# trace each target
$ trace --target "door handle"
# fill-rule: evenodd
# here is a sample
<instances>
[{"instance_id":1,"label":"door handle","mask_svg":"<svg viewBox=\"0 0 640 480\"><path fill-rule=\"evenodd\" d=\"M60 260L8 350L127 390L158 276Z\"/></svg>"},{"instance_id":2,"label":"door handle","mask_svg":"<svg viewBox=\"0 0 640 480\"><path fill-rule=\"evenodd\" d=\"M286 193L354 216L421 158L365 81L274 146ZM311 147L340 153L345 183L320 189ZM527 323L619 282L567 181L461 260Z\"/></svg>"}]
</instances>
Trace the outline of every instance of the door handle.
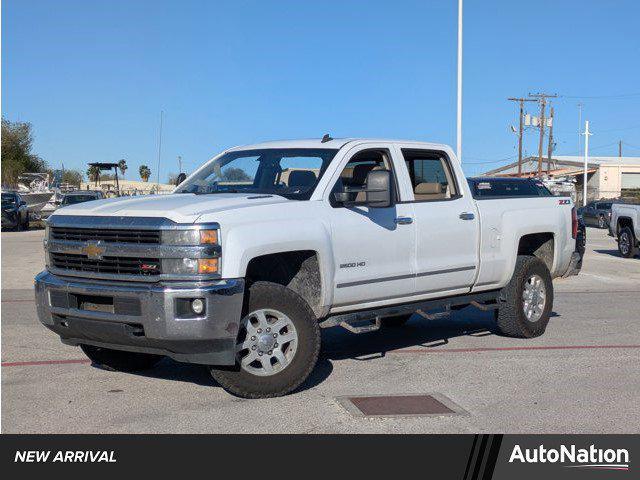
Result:
<instances>
[{"instance_id":1,"label":"door handle","mask_svg":"<svg viewBox=\"0 0 640 480\"><path fill-rule=\"evenodd\" d=\"M476 216L472 213L468 212L462 212L459 216L460 219L465 220L473 220L475 217Z\"/></svg>"},{"instance_id":2,"label":"door handle","mask_svg":"<svg viewBox=\"0 0 640 480\"><path fill-rule=\"evenodd\" d=\"M406 225L411 224L413 223L413 219L410 217L398 217L395 219L395 223L399 225Z\"/></svg>"}]
</instances>

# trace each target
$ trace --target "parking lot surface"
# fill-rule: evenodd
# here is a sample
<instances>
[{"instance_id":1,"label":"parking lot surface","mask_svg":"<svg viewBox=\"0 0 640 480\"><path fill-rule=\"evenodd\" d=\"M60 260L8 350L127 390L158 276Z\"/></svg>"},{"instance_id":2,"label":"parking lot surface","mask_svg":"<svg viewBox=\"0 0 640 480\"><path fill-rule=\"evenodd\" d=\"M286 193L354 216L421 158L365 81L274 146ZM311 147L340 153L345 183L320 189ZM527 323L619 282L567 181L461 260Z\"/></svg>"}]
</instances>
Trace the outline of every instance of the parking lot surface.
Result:
<instances>
[{"instance_id":1,"label":"parking lot surface","mask_svg":"<svg viewBox=\"0 0 640 480\"><path fill-rule=\"evenodd\" d=\"M555 307L545 336L525 341L491 334L492 314L467 308L446 319L428 321L415 316L406 326L358 336L338 328L324 330L321 358L315 372L301 390L287 397L263 400L244 400L231 396L215 384L204 367L164 360L156 369L140 374L117 373L91 366L78 348L63 345L56 336L38 323L33 297L33 276L43 268L42 229L25 232L2 232L2 427L4 433L372 433L459 433L472 432L517 433L636 433L640 424L640 258L624 259L618 255L616 242L602 230L590 228L583 270L579 276L555 281ZM335 399L351 395L425 394L442 395L461 407L467 414L429 417L367 418L353 416Z\"/></svg>"}]
</instances>

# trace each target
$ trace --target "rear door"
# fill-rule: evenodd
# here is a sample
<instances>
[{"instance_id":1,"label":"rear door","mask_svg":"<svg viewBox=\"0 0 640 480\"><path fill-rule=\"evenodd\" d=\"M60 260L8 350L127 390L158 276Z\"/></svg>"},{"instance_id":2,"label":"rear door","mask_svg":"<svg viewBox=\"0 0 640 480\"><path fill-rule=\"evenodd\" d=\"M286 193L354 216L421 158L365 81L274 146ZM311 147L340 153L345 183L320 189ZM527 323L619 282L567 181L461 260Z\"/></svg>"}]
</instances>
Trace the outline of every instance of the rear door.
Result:
<instances>
[{"instance_id":1,"label":"rear door","mask_svg":"<svg viewBox=\"0 0 640 480\"><path fill-rule=\"evenodd\" d=\"M452 163L451 156L446 151L416 148L409 145L398 145L398 155L402 157L410 177L413 198L409 201L414 211L416 223L416 295L467 293L473 284L479 267L479 224L475 204L460 168Z\"/></svg>"}]
</instances>

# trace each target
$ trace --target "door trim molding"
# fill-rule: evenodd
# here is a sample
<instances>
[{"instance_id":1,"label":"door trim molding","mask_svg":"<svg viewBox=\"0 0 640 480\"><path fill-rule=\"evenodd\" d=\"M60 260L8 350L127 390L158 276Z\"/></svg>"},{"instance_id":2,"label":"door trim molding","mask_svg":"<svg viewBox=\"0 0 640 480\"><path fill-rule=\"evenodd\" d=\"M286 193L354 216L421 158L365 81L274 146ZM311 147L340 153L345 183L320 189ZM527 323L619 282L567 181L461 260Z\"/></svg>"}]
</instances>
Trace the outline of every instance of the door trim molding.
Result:
<instances>
[{"instance_id":1,"label":"door trim molding","mask_svg":"<svg viewBox=\"0 0 640 480\"><path fill-rule=\"evenodd\" d=\"M421 277L428 276L474 270L477 268L474 266L465 266L456 268L437 270L412 274L403 275L387 277L342 283L336 285L336 288L344 288L376 283Z\"/></svg>"}]
</instances>

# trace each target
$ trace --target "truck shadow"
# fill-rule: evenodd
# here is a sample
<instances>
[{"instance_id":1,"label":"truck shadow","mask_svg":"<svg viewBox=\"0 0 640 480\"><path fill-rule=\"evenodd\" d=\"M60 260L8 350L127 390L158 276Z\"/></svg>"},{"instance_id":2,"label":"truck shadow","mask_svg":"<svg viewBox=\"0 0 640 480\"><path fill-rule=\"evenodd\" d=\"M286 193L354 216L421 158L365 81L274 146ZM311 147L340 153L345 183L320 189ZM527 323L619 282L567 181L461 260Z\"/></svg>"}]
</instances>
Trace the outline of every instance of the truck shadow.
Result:
<instances>
[{"instance_id":1,"label":"truck shadow","mask_svg":"<svg viewBox=\"0 0 640 480\"><path fill-rule=\"evenodd\" d=\"M619 258L623 258L618 249L597 249L593 251L597 253L613 256ZM637 254L634 258L638 258Z\"/></svg>"},{"instance_id":2,"label":"truck shadow","mask_svg":"<svg viewBox=\"0 0 640 480\"><path fill-rule=\"evenodd\" d=\"M330 376L333 370L333 362L344 360L370 361L385 357L388 352L408 348L416 348L433 349L447 345L450 339L463 336L482 337L494 335L495 320L492 312L483 312L471 307L452 313L450 317L438 320L428 321L416 314L402 327L387 327L371 333L357 335L338 327L330 328L322 331L322 347L317 365L307 380L296 392L307 390L320 384ZM203 386L219 386L211 377L206 367L202 366L177 362L167 358L152 370L135 373L137 375L164 380L193 383ZM558 317L558 313L552 312L551 317Z\"/></svg>"},{"instance_id":3,"label":"truck shadow","mask_svg":"<svg viewBox=\"0 0 640 480\"><path fill-rule=\"evenodd\" d=\"M468 336L481 337L495 335L493 330L495 323L492 312L482 312L473 308L467 308L452 313L450 317L438 320L427 320L415 314L403 327L382 327L379 331L367 334L357 335L337 327L323 331L323 349L320 355L331 360L337 360L352 359L364 361L385 357L387 352L412 347L422 347L426 349L438 347L448 344L449 339L462 336Z\"/></svg>"}]
</instances>

